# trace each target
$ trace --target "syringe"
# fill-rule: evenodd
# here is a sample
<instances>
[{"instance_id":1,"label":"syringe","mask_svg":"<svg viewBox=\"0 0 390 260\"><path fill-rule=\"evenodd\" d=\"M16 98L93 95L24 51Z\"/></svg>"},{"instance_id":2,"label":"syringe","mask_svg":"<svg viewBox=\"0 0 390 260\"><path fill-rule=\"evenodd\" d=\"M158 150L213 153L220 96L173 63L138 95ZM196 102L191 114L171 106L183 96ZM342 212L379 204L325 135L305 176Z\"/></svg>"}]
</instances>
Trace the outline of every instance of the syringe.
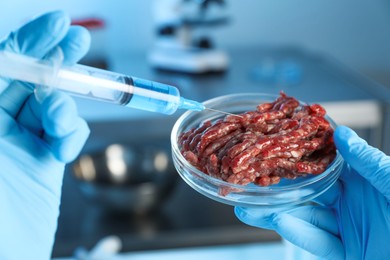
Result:
<instances>
[{"instance_id":1,"label":"syringe","mask_svg":"<svg viewBox=\"0 0 390 260\"><path fill-rule=\"evenodd\" d=\"M205 109L204 105L198 102L181 97L178 89L173 86L152 81L142 79L78 64L70 66L64 65L61 60L58 66L53 65L53 61L47 60L40 60L27 56L4 51L0 51L0 76L8 78L27 82L43 86L47 86L67 92L72 95L108 102L128 107L166 114L173 114L178 109L182 109L200 111Z\"/></svg>"}]
</instances>

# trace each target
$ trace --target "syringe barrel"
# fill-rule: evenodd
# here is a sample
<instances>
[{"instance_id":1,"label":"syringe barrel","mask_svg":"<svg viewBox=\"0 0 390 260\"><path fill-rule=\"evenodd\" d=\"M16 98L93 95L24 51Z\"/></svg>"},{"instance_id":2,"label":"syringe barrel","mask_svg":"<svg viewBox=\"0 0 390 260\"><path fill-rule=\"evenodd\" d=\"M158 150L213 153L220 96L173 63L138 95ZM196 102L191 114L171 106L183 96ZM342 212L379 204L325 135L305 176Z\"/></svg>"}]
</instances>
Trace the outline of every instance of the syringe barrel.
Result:
<instances>
[{"instance_id":1,"label":"syringe barrel","mask_svg":"<svg viewBox=\"0 0 390 260\"><path fill-rule=\"evenodd\" d=\"M138 109L167 114L173 114L178 108L180 101L180 94L177 88L173 86L152 81L142 79L104 70L82 65L75 65L70 67L64 66L58 71L56 80L53 84L57 88L74 95L107 102Z\"/></svg>"},{"instance_id":2,"label":"syringe barrel","mask_svg":"<svg viewBox=\"0 0 390 260\"><path fill-rule=\"evenodd\" d=\"M87 66L81 65L74 65L72 66L62 66L56 74L55 78L52 82L53 87L73 95L96 100L122 105L128 102L128 100L131 96L132 90L132 85L127 83L128 79L124 75Z\"/></svg>"},{"instance_id":3,"label":"syringe barrel","mask_svg":"<svg viewBox=\"0 0 390 260\"><path fill-rule=\"evenodd\" d=\"M82 65L77 65L69 66L58 64L61 66L53 66L54 62L47 60L40 60L23 55L2 51L0 51L0 76L40 85L44 85L59 89L73 95L116 104L139 109L167 114L173 114L178 108L191 109L202 109L202 105L192 101L181 98L177 88L169 85L147 80L137 78L109 71Z\"/></svg>"},{"instance_id":4,"label":"syringe barrel","mask_svg":"<svg viewBox=\"0 0 390 260\"><path fill-rule=\"evenodd\" d=\"M181 103L179 90L175 87L170 85L138 78L132 76L133 86L133 95L131 99L126 105L127 107L131 107L145 110L153 112L157 112L170 115L176 112L179 107Z\"/></svg>"}]
</instances>

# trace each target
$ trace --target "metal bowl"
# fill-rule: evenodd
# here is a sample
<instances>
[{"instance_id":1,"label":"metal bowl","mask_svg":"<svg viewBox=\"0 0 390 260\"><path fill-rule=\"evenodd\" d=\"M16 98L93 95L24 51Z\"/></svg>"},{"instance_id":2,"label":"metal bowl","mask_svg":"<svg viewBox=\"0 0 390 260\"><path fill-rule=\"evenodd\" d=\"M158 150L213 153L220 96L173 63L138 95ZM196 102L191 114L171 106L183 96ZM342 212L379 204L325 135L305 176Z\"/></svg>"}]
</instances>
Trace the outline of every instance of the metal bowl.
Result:
<instances>
[{"instance_id":1,"label":"metal bowl","mask_svg":"<svg viewBox=\"0 0 390 260\"><path fill-rule=\"evenodd\" d=\"M112 144L102 151L92 154L86 154L79 157L72 166L73 170L73 175L79 182L82 193L89 199L98 203L106 208L137 213L144 213L157 209L171 193L174 188L178 178L172 163L169 149L154 145L133 146L117 144Z\"/></svg>"}]
</instances>

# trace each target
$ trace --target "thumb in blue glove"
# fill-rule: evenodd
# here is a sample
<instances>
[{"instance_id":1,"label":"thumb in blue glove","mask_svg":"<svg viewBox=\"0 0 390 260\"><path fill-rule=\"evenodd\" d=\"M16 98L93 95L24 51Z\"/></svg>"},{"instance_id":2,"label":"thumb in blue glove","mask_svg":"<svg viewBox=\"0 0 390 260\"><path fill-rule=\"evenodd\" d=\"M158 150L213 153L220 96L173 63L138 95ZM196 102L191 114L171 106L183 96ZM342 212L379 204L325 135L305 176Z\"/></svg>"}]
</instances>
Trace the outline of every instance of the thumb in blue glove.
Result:
<instances>
[{"instance_id":1,"label":"thumb in blue glove","mask_svg":"<svg viewBox=\"0 0 390 260\"><path fill-rule=\"evenodd\" d=\"M256 208L235 208L236 216L246 224L263 228L273 229L286 239L297 246L306 250L315 255L328 259L387 259L390 255L390 248L387 241L390 235L390 214L389 210L390 192L390 158L379 150L370 146L350 129L344 126L340 126L335 131L334 137L337 148L347 163L344 168L339 181L326 192L315 199L316 205L302 206L283 211L264 210Z\"/></svg>"},{"instance_id":2,"label":"thumb in blue glove","mask_svg":"<svg viewBox=\"0 0 390 260\"><path fill-rule=\"evenodd\" d=\"M73 160L81 150L89 134L89 129L85 121L78 116L76 106L73 100L66 95L55 91L40 103L35 98L33 94L34 86L29 84L4 78L0 78L0 194L0 240L0 259L49 259L54 241L54 236L57 226L63 174L65 164ZM89 47L90 37L88 32L84 28L70 26L70 19L65 13L58 11L40 16L9 35L4 41L0 42L0 49L24 54L38 58L42 58L55 47L60 47L63 51L66 63L74 63L84 55Z\"/></svg>"}]
</instances>

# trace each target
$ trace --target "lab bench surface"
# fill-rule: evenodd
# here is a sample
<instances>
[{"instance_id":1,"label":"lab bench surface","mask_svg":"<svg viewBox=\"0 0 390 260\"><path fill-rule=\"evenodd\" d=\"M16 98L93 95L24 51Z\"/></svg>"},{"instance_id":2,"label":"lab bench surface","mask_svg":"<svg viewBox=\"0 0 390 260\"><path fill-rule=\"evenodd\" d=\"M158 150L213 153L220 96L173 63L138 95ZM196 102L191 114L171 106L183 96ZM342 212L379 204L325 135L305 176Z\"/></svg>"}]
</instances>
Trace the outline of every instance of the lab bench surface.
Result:
<instances>
[{"instance_id":1,"label":"lab bench surface","mask_svg":"<svg viewBox=\"0 0 390 260\"><path fill-rule=\"evenodd\" d=\"M387 148L390 144L389 137L383 134L390 126L390 91L358 74L351 71L330 58L314 53L308 53L300 48L259 48L229 51L231 60L229 69L223 73L200 75L196 76L155 70L150 67L143 54L111 56L109 60L109 69L117 72L170 84L178 87L182 95L187 98L202 101L218 96L241 92L256 92L276 94L283 90L288 94L308 103L316 102L331 104L347 104L351 102L372 101L380 107L380 129L376 133L380 133L385 137L381 141ZM53 256L70 256L78 245L90 248L100 239L108 235L119 235L124 243L124 251L138 251L186 247L244 243L280 240L279 236L273 232L247 226L238 221L234 215L232 207L215 202L200 195L180 180L170 197L159 210L151 214L141 216L108 211L100 205L93 204L84 198L71 174L68 166L64 181L61 211ZM113 143L130 143L134 140L141 141L156 138L169 146L170 131L180 112L172 116L162 115L77 99L80 113L90 123L91 135L82 153L86 153L104 148Z\"/></svg>"}]
</instances>

